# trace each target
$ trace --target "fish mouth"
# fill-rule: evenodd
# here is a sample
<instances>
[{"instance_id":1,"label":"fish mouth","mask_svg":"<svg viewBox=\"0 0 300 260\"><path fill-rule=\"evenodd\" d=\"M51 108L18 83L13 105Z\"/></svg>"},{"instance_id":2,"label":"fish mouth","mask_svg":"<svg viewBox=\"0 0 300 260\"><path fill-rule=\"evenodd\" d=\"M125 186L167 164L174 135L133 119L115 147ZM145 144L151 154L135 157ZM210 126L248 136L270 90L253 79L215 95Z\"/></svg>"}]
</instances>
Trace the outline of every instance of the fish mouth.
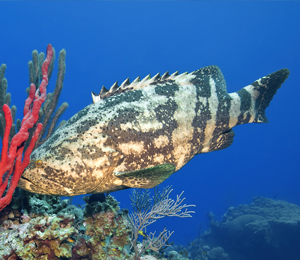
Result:
<instances>
[{"instance_id":1,"label":"fish mouth","mask_svg":"<svg viewBox=\"0 0 300 260\"><path fill-rule=\"evenodd\" d=\"M33 182L29 179L23 176L22 175L19 181L18 186L18 187L29 192L31 192L41 194L45 194L45 193L37 184Z\"/></svg>"},{"instance_id":2,"label":"fish mouth","mask_svg":"<svg viewBox=\"0 0 300 260\"><path fill-rule=\"evenodd\" d=\"M19 179L18 187L31 193L35 193L45 195L56 195L58 194L54 193L49 192L49 189L47 189L42 185L38 185L29 179L25 177L21 176L20 181Z\"/></svg>"},{"instance_id":3,"label":"fish mouth","mask_svg":"<svg viewBox=\"0 0 300 260\"><path fill-rule=\"evenodd\" d=\"M39 183L38 184L31 180L23 176L22 175L19 181L18 186L18 187L29 192L34 193L45 195L66 196L72 196L79 195L72 192L72 190L67 188L56 182L45 178L39 179ZM87 194L85 193L80 193L83 194Z\"/></svg>"},{"instance_id":4,"label":"fish mouth","mask_svg":"<svg viewBox=\"0 0 300 260\"><path fill-rule=\"evenodd\" d=\"M33 183L33 182L26 178L22 176L21 176L20 180L21 179L31 184L32 185L38 186L37 185Z\"/></svg>"}]
</instances>

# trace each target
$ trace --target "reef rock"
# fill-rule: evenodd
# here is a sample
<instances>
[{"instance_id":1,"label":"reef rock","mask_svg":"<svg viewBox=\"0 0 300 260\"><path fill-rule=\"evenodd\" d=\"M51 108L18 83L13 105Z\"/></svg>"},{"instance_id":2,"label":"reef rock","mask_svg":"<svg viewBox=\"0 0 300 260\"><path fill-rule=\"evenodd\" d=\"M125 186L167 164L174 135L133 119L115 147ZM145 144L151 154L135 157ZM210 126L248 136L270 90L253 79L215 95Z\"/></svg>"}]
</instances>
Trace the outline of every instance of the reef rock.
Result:
<instances>
[{"instance_id":1,"label":"reef rock","mask_svg":"<svg viewBox=\"0 0 300 260\"><path fill-rule=\"evenodd\" d=\"M224 216L220 223L216 222L211 216L210 221L211 227L209 231L204 233L201 238L194 241L188 249L189 253L193 256L200 253L205 255L204 259L211 259L210 254L211 250L203 249L207 244L206 248L210 248L221 247L228 256L218 257L217 260L223 260L227 259L234 260L264 260L268 259L277 260L287 259L292 260L300 260L300 254L299 248L300 242L300 208L296 205L283 201L277 201L270 199L260 197L256 197L251 205L241 205L235 208L230 208Z\"/></svg>"}]
</instances>

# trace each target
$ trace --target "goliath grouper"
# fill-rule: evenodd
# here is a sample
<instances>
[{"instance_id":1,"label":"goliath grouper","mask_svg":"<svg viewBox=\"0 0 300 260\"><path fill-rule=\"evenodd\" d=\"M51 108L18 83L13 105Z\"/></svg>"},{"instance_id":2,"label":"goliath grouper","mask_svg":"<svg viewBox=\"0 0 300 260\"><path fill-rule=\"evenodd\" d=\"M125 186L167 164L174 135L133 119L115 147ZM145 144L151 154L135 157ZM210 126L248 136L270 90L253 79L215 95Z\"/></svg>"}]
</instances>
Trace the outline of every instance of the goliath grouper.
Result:
<instances>
[{"instance_id":1,"label":"goliath grouper","mask_svg":"<svg viewBox=\"0 0 300 260\"><path fill-rule=\"evenodd\" d=\"M131 187L138 188L150 188L159 184L181 168L196 155L226 148L232 144L234 135L232 128L245 123L263 123L267 122L265 111L277 90L289 75L289 71L285 68L262 78L236 92L228 94L225 81L219 68L215 66L208 66L191 73L155 75L152 79L148 76L142 80L138 78L131 83L127 79L119 87L116 82L109 90L103 87L98 95L92 94L94 102L73 116L62 126L42 145L32 153L30 163L20 179L19 187L28 191L41 194L72 196L82 194L111 192Z\"/></svg>"}]
</instances>

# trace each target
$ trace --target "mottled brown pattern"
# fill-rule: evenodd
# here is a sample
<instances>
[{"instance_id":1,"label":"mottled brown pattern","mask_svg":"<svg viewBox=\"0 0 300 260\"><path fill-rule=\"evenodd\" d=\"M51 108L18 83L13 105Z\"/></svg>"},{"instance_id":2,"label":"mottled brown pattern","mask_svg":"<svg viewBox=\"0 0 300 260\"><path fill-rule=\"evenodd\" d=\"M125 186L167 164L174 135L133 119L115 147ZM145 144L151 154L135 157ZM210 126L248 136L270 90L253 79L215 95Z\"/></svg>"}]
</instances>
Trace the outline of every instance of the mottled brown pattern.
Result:
<instances>
[{"instance_id":1,"label":"mottled brown pattern","mask_svg":"<svg viewBox=\"0 0 300 260\"><path fill-rule=\"evenodd\" d=\"M103 89L100 93L101 98L94 104L89 105L70 119L61 127L41 146L32 153L31 162L20 180L19 187L29 191L43 194L72 195L115 191L131 187L148 188L156 186L182 167L197 154L223 149L231 145L234 135L232 128L237 125L249 122L266 122L265 111L276 91L288 76L288 71L284 69L269 75L245 87L240 91L228 94L225 81L219 68L215 66L209 66L188 74L157 75L150 79L146 77L142 81L137 80L130 84L127 79L119 88L115 83L110 91ZM38 166L34 163L38 160L42 160L42 164Z\"/></svg>"}]
</instances>

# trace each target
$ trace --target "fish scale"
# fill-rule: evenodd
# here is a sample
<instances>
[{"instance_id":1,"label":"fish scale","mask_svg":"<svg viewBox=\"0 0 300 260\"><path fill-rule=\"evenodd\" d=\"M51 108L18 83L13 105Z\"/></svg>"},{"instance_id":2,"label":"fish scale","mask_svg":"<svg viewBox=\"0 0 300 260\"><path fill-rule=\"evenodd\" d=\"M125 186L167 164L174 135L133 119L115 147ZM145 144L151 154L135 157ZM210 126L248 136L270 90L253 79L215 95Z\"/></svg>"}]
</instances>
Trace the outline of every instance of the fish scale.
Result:
<instances>
[{"instance_id":1,"label":"fish scale","mask_svg":"<svg viewBox=\"0 0 300 260\"><path fill-rule=\"evenodd\" d=\"M289 71L285 69L280 70L258 80L234 93L227 93L225 80L218 66L209 66L190 73L157 74L151 78L147 75L142 81L138 78L131 83L126 79L120 86L116 83L108 90L103 86L98 96L92 92L94 102L73 116L62 126L42 145L31 154L31 161L20 179L19 186L28 191L43 194L50 194L70 196L89 193L101 193L115 191L133 187L140 188L150 188L158 185L189 162L195 155L223 149L232 144L234 135L232 128L237 125L254 122L259 123L267 122L265 111L277 90L289 75Z\"/></svg>"}]
</instances>

